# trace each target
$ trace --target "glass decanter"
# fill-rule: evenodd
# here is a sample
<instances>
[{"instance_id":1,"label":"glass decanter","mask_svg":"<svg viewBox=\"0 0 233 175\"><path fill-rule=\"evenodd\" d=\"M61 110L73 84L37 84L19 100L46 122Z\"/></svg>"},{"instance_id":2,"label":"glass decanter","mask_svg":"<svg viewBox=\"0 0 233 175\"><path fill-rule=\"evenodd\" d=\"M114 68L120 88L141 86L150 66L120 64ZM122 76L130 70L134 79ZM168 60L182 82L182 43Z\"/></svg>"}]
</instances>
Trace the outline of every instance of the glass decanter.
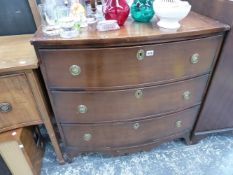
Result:
<instances>
[{"instance_id":1,"label":"glass decanter","mask_svg":"<svg viewBox=\"0 0 233 175\"><path fill-rule=\"evenodd\" d=\"M117 20L118 25L121 26L124 24L129 14L130 9L126 1L127 0L103 0L103 13L106 20Z\"/></svg>"}]
</instances>

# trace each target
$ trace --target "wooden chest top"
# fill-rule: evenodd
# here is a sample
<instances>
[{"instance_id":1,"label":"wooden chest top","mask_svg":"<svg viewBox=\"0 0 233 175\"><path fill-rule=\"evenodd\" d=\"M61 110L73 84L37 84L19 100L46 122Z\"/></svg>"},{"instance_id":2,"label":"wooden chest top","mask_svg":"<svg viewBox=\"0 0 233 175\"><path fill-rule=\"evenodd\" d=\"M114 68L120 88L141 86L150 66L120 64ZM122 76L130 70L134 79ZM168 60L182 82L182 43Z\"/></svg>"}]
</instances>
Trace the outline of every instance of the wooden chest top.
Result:
<instances>
[{"instance_id":1,"label":"wooden chest top","mask_svg":"<svg viewBox=\"0 0 233 175\"><path fill-rule=\"evenodd\" d=\"M89 47L99 47L122 46L133 45L143 43L143 44L158 43L170 41L187 39L191 37L193 38L202 35L209 35L212 33L222 32L228 30L229 26L221 23L210 18L201 15L194 12L190 12L190 13L185 19L181 21L182 27L176 31L165 31L158 28L154 22L146 24L142 23L133 22L132 20L128 20L125 24L120 30L105 32L88 32L86 28L83 29L78 37L69 39L63 39L58 36L50 37L47 36L42 33L41 28L37 31L31 41L35 45L39 46L43 45L43 47L47 46L56 45L56 47L68 45L70 46Z\"/></svg>"},{"instance_id":2,"label":"wooden chest top","mask_svg":"<svg viewBox=\"0 0 233 175\"><path fill-rule=\"evenodd\" d=\"M30 45L30 39L31 39L33 35L31 34L26 34L24 35L3 36L0 37L0 73L5 72L22 70L29 69L34 69L38 67L38 62L34 49L32 45Z\"/></svg>"}]
</instances>

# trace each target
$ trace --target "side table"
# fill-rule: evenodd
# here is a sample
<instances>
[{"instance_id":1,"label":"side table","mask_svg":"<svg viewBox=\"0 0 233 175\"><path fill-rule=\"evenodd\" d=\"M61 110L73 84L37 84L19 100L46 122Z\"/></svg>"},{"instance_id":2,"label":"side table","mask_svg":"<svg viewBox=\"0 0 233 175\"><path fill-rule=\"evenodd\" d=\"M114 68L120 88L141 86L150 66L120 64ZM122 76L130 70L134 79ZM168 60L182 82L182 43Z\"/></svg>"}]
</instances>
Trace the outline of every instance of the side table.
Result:
<instances>
[{"instance_id":1,"label":"side table","mask_svg":"<svg viewBox=\"0 0 233 175\"><path fill-rule=\"evenodd\" d=\"M60 164L64 163L64 161L54 129L51 121L51 117L52 113L46 100L37 70L38 66L38 61L35 53L33 47L30 43L30 39L32 38L32 35L28 34L26 35L4 36L0 37L0 106L0 132L3 132L21 127L33 125L44 124L50 138L58 160Z\"/></svg>"}]
</instances>

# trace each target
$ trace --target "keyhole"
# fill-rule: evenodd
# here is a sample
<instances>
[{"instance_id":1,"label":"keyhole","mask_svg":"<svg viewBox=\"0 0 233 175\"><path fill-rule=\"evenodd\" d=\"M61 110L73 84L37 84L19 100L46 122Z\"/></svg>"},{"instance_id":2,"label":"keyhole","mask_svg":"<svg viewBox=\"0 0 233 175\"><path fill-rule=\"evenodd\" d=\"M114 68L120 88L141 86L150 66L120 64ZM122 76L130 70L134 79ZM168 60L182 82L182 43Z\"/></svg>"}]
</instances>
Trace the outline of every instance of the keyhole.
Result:
<instances>
[{"instance_id":1,"label":"keyhole","mask_svg":"<svg viewBox=\"0 0 233 175\"><path fill-rule=\"evenodd\" d=\"M143 94L142 90L137 90L135 93L136 98L140 99L143 95Z\"/></svg>"}]
</instances>

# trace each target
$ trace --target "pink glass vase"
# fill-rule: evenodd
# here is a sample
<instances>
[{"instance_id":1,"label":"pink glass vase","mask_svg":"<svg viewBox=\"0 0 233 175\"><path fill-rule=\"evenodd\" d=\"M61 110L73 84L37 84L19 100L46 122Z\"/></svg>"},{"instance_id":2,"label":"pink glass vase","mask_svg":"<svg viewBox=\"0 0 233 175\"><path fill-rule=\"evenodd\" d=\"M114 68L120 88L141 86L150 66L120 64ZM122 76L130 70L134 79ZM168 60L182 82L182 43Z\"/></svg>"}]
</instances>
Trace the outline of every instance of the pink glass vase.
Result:
<instances>
[{"instance_id":1,"label":"pink glass vase","mask_svg":"<svg viewBox=\"0 0 233 175\"><path fill-rule=\"evenodd\" d=\"M119 26L122 26L125 22L129 14L130 9L127 3L126 4L126 0L104 0L103 7L103 13L106 20L117 20Z\"/></svg>"}]
</instances>

